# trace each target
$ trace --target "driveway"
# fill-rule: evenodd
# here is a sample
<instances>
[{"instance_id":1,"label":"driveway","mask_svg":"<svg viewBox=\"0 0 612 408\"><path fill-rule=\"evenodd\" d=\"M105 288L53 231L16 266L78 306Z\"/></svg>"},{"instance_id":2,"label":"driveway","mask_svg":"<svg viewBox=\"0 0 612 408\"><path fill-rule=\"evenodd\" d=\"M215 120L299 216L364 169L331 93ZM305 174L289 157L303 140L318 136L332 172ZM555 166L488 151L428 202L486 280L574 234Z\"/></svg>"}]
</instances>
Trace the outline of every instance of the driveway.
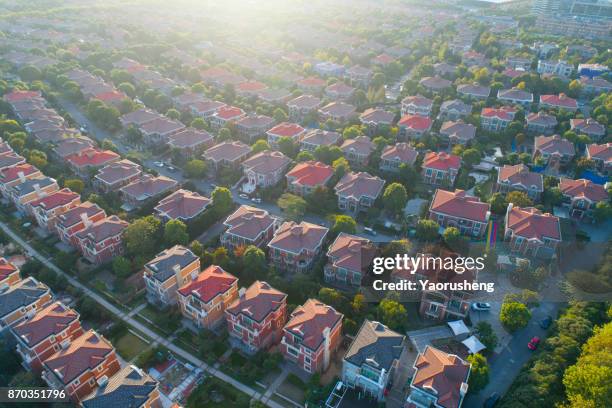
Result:
<instances>
[{"instance_id":1,"label":"driveway","mask_svg":"<svg viewBox=\"0 0 612 408\"><path fill-rule=\"evenodd\" d=\"M441 325L413 331L407 332L407 335L415 347L418 353L422 353L426 347L426 346L431 345L432 341L437 339L454 337L452 332L448 325Z\"/></svg>"}]
</instances>

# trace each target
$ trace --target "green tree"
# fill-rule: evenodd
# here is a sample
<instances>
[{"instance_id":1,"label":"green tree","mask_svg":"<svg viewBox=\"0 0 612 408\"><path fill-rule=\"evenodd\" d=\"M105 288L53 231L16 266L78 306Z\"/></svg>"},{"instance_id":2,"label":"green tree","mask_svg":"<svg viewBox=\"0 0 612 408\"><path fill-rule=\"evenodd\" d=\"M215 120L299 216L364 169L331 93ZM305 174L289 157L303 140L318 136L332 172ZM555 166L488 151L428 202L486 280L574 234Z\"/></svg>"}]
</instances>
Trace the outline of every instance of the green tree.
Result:
<instances>
[{"instance_id":1,"label":"green tree","mask_svg":"<svg viewBox=\"0 0 612 408\"><path fill-rule=\"evenodd\" d=\"M21 78L21 79L25 81L30 82L43 79L42 73L40 69L35 66L31 65L27 65L18 70L18 74Z\"/></svg>"},{"instance_id":2,"label":"green tree","mask_svg":"<svg viewBox=\"0 0 612 408\"><path fill-rule=\"evenodd\" d=\"M339 179L349 172L350 172L350 165L347 159L343 157L339 157L341 158L336 159L332 164L334 171L335 176Z\"/></svg>"},{"instance_id":3,"label":"green tree","mask_svg":"<svg viewBox=\"0 0 612 408\"><path fill-rule=\"evenodd\" d=\"M288 219L296 221L300 220L303 216L306 210L307 203L302 197L289 193L285 193L278 199L277 204L284 212Z\"/></svg>"},{"instance_id":4,"label":"green tree","mask_svg":"<svg viewBox=\"0 0 612 408\"><path fill-rule=\"evenodd\" d=\"M205 161L198 159L192 159L186 163L185 168L185 173L188 178L201 178L205 176L207 169L207 164Z\"/></svg>"},{"instance_id":5,"label":"green tree","mask_svg":"<svg viewBox=\"0 0 612 408\"><path fill-rule=\"evenodd\" d=\"M326 145L322 145L315 148L314 155L317 160L326 164L331 165L334 161L343 156L342 150L337 146L333 146L331 147Z\"/></svg>"},{"instance_id":6,"label":"green tree","mask_svg":"<svg viewBox=\"0 0 612 408\"><path fill-rule=\"evenodd\" d=\"M148 216L134 220L127 228L124 233L124 241L129 254L135 257L150 258L154 256L158 249L161 237L161 222L153 216Z\"/></svg>"},{"instance_id":7,"label":"green tree","mask_svg":"<svg viewBox=\"0 0 612 408\"><path fill-rule=\"evenodd\" d=\"M508 331L513 332L526 326L531 318L531 313L525 304L513 301L507 302L505 301L502 305L500 313L500 320L504 326Z\"/></svg>"},{"instance_id":8,"label":"green tree","mask_svg":"<svg viewBox=\"0 0 612 408\"><path fill-rule=\"evenodd\" d=\"M218 136L217 138L218 142L220 142L227 141L231 139L231 131L229 128L225 127L219 130Z\"/></svg>"},{"instance_id":9,"label":"green tree","mask_svg":"<svg viewBox=\"0 0 612 408\"><path fill-rule=\"evenodd\" d=\"M270 147L266 140L260 139L255 142L251 147L253 154L256 154L266 150L270 150Z\"/></svg>"},{"instance_id":10,"label":"green tree","mask_svg":"<svg viewBox=\"0 0 612 408\"><path fill-rule=\"evenodd\" d=\"M444 242L451 248L453 248L457 246L462 237L460 231L455 227L447 227L442 235Z\"/></svg>"},{"instance_id":11,"label":"green tree","mask_svg":"<svg viewBox=\"0 0 612 408\"><path fill-rule=\"evenodd\" d=\"M112 264L112 268L113 272L118 278L123 279L127 278L131 273L132 269L131 264L129 260L122 256L118 256L113 259Z\"/></svg>"},{"instance_id":12,"label":"green tree","mask_svg":"<svg viewBox=\"0 0 612 408\"><path fill-rule=\"evenodd\" d=\"M348 139L353 139L363 134L358 126L351 126L346 128L345 128L342 134L342 135L345 140Z\"/></svg>"},{"instance_id":13,"label":"green tree","mask_svg":"<svg viewBox=\"0 0 612 408\"><path fill-rule=\"evenodd\" d=\"M398 183L392 183L387 186L383 194L382 198L385 209L389 212L393 214L397 214L401 213L405 206L408 200L408 196L407 192L405 188L402 184Z\"/></svg>"},{"instance_id":14,"label":"green tree","mask_svg":"<svg viewBox=\"0 0 612 408\"><path fill-rule=\"evenodd\" d=\"M342 232L350 234L356 234L357 225L356 221L352 217L345 215L335 215L334 218L334 223L331 229L332 234L336 235Z\"/></svg>"},{"instance_id":15,"label":"green tree","mask_svg":"<svg viewBox=\"0 0 612 408\"><path fill-rule=\"evenodd\" d=\"M528 207L533 206L532 200L528 197L526 193L519 191L513 191L508 193L506 197L506 201L508 204L511 203L515 206L522 207Z\"/></svg>"},{"instance_id":16,"label":"green tree","mask_svg":"<svg viewBox=\"0 0 612 408\"><path fill-rule=\"evenodd\" d=\"M594 217L597 222L601 223L606 221L612 217L612 208L608 202L598 202L595 207L593 214Z\"/></svg>"},{"instance_id":17,"label":"green tree","mask_svg":"<svg viewBox=\"0 0 612 408\"><path fill-rule=\"evenodd\" d=\"M481 321L476 324L475 329L478 338L481 342L486 347L488 352L492 353L497 345L498 340L497 336L490 323L485 321Z\"/></svg>"},{"instance_id":18,"label":"green tree","mask_svg":"<svg viewBox=\"0 0 612 408\"><path fill-rule=\"evenodd\" d=\"M229 211L233 206L233 198L230 190L224 187L216 187L212 193L212 198L214 207L221 213L225 213Z\"/></svg>"},{"instance_id":19,"label":"green tree","mask_svg":"<svg viewBox=\"0 0 612 408\"><path fill-rule=\"evenodd\" d=\"M469 380L469 390L474 393L477 393L481 390L488 384L489 380L489 369L486 358L481 354L477 353L468 356L467 360L471 365Z\"/></svg>"},{"instance_id":20,"label":"green tree","mask_svg":"<svg viewBox=\"0 0 612 408\"><path fill-rule=\"evenodd\" d=\"M281 108L276 108L273 113L273 117L277 123L283 122L287 121L288 117L285 111Z\"/></svg>"},{"instance_id":21,"label":"green tree","mask_svg":"<svg viewBox=\"0 0 612 408\"><path fill-rule=\"evenodd\" d=\"M491 205L491 211L496 214L501 215L505 213L507 209L507 204L506 200L502 194L500 193L494 193L489 200L489 202Z\"/></svg>"},{"instance_id":22,"label":"green tree","mask_svg":"<svg viewBox=\"0 0 612 408\"><path fill-rule=\"evenodd\" d=\"M74 178L75 179L66 179L64 182L64 187L68 188L74 192L81 194L83 191L85 187L83 180Z\"/></svg>"},{"instance_id":23,"label":"green tree","mask_svg":"<svg viewBox=\"0 0 612 408\"><path fill-rule=\"evenodd\" d=\"M128 97L133 98L136 96L136 90L133 84L132 84L128 82L124 82L120 84L117 87L119 91L120 91L127 95Z\"/></svg>"},{"instance_id":24,"label":"green tree","mask_svg":"<svg viewBox=\"0 0 612 408\"><path fill-rule=\"evenodd\" d=\"M253 245L249 245L246 249L243 254L243 262L245 266L245 273L253 278L258 279L264 276L267 271L267 266L265 253L259 248Z\"/></svg>"},{"instance_id":25,"label":"green tree","mask_svg":"<svg viewBox=\"0 0 612 408\"><path fill-rule=\"evenodd\" d=\"M277 143L278 145L278 150L288 157L293 158L297 155L298 147L296 143L290 137L284 136L279 139Z\"/></svg>"},{"instance_id":26,"label":"green tree","mask_svg":"<svg viewBox=\"0 0 612 408\"><path fill-rule=\"evenodd\" d=\"M40 169L43 169L48 165L47 156L45 152L35 149L34 149L30 151L28 158L29 163L30 163L34 166Z\"/></svg>"},{"instance_id":27,"label":"green tree","mask_svg":"<svg viewBox=\"0 0 612 408\"><path fill-rule=\"evenodd\" d=\"M479 151L473 148L469 148L469 149L464 150L462 154L462 159L465 164L471 167L472 166L480 162L481 155Z\"/></svg>"},{"instance_id":28,"label":"green tree","mask_svg":"<svg viewBox=\"0 0 612 408\"><path fill-rule=\"evenodd\" d=\"M166 116L169 118L173 120L179 120L181 117L181 115L179 111L175 109L171 108L166 111Z\"/></svg>"},{"instance_id":29,"label":"green tree","mask_svg":"<svg viewBox=\"0 0 612 408\"><path fill-rule=\"evenodd\" d=\"M397 331L403 331L404 326L407 316L406 310L402 304L395 300L386 298L382 300L379 304L377 309L378 315L382 322L390 328Z\"/></svg>"},{"instance_id":30,"label":"green tree","mask_svg":"<svg viewBox=\"0 0 612 408\"><path fill-rule=\"evenodd\" d=\"M299 162L314 161L315 159L312 153L306 150L302 150L304 151L299 152L296 157L296 161Z\"/></svg>"},{"instance_id":31,"label":"green tree","mask_svg":"<svg viewBox=\"0 0 612 408\"><path fill-rule=\"evenodd\" d=\"M190 125L192 127L199 130L203 130L207 129L207 125L206 121L202 118L201 117L197 117L193 119Z\"/></svg>"},{"instance_id":32,"label":"green tree","mask_svg":"<svg viewBox=\"0 0 612 408\"><path fill-rule=\"evenodd\" d=\"M189 235L187 231L187 227L182 221L178 220L170 220L165 224L164 229L164 240L165 244L169 246L180 245L186 245L189 241Z\"/></svg>"},{"instance_id":33,"label":"green tree","mask_svg":"<svg viewBox=\"0 0 612 408\"><path fill-rule=\"evenodd\" d=\"M417 222L416 231L416 236L419 240L424 241L432 241L437 239L438 235L439 225L435 221L427 219L421 219Z\"/></svg>"}]
</instances>

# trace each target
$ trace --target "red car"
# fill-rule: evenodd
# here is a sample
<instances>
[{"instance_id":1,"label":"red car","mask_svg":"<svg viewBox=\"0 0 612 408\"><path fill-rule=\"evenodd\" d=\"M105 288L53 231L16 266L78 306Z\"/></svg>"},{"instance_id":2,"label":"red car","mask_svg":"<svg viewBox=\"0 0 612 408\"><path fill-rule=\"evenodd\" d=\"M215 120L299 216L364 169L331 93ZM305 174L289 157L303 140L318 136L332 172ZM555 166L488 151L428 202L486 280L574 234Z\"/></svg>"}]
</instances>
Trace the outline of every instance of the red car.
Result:
<instances>
[{"instance_id":1,"label":"red car","mask_svg":"<svg viewBox=\"0 0 612 408\"><path fill-rule=\"evenodd\" d=\"M537 349L540 342L540 338L536 336L531 339L527 346L530 350L535 350Z\"/></svg>"}]
</instances>

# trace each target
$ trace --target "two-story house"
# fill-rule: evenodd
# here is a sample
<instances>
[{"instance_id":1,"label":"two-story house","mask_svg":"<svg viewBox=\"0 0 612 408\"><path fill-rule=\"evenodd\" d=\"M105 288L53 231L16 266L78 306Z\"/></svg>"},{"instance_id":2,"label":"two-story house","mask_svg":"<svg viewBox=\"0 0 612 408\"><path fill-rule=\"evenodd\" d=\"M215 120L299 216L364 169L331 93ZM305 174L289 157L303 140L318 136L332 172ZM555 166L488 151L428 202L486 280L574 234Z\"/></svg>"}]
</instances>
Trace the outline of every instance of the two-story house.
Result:
<instances>
[{"instance_id":1,"label":"two-story house","mask_svg":"<svg viewBox=\"0 0 612 408\"><path fill-rule=\"evenodd\" d=\"M289 117L293 120L301 121L310 115L316 115L318 109L321 105L321 99L312 95L301 95L287 102L287 105L289 113Z\"/></svg>"},{"instance_id":2,"label":"two-story house","mask_svg":"<svg viewBox=\"0 0 612 408\"><path fill-rule=\"evenodd\" d=\"M268 254L272 263L279 269L294 272L304 272L309 270L312 266L315 260L321 253L323 243L330 229L325 227L303 221L298 224L292 221L289 221L282 224L276 231L272 239L268 244L269 249Z\"/></svg>"},{"instance_id":3,"label":"two-story house","mask_svg":"<svg viewBox=\"0 0 612 408\"><path fill-rule=\"evenodd\" d=\"M95 176L93 183L98 190L104 193L115 191L139 178L142 173L142 167L139 165L129 160L125 159L110 164L100 169L99 171Z\"/></svg>"},{"instance_id":4,"label":"two-story house","mask_svg":"<svg viewBox=\"0 0 612 408\"><path fill-rule=\"evenodd\" d=\"M528 114L526 118L526 128L529 133L541 135L541 134L548 135L553 134L555 130L558 123L556 117L548 114L542 111Z\"/></svg>"},{"instance_id":5,"label":"two-story house","mask_svg":"<svg viewBox=\"0 0 612 408\"><path fill-rule=\"evenodd\" d=\"M446 141L451 145L458 144L466 146L472 143L476 136L476 127L470 123L466 123L461 120L456 121L447 121L442 124L439 134Z\"/></svg>"},{"instance_id":6,"label":"two-story house","mask_svg":"<svg viewBox=\"0 0 612 408\"><path fill-rule=\"evenodd\" d=\"M84 408L94 408L110 406L120 407L157 408L161 406L160 396L160 392L158 388L158 382L139 368L133 365L127 365L107 380L99 382L98 387L93 392L82 399L80 404Z\"/></svg>"},{"instance_id":7,"label":"two-story house","mask_svg":"<svg viewBox=\"0 0 612 408\"><path fill-rule=\"evenodd\" d=\"M448 191L437 188L429 208L429 218L445 228L450 227L456 227L462 234L475 237L483 237L490 215L490 204L481 202L478 198L468 195L462 190Z\"/></svg>"},{"instance_id":8,"label":"two-story house","mask_svg":"<svg viewBox=\"0 0 612 408\"><path fill-rule=\"evenodd\" d=\"M342 361L342 380L349 388L359 388L378 401L384 401L386 394L386 390L391 386L394 373L398 368L400 357L406 345L406 337L390 329L382 323L365 319L362 325L348 349Z\"/></svg>"},{"instance_id":9,"label":"two-story house","mask_svg":"<svg viewBox=\"0 0 612 408\"><path fill-rule=\"evenodd\" d=\"M424 182L431 185L444 186L453 186L457 176L461 167L461 161L460 157L444 152L427 152L424 158L422 166L422 174Z\"/></svg>"},{"instance_id":10,"label":"two-story house","mask_svg":"<svg viewBox=\"0 0 612 408\"><path fill-rule=\"evenodd\" d=\"M440 111L440 117L445 119L452 120L458 120L471 114L472 110L472 106L458 99L451 100L445 101L441 104Z\"/></svg>"},{"instance_id":11,"label":"two-story house","mask_svg":"<svg viewBox=\"0 0 612 408\"><path fill-rule=\"evenodd\" d=\"M90 169L98 169L121 159L120 155L110 150L102 150L95 147L90 147L66 157L65 160L77 175L83 178L90 178Z\"/></svg>"},{"instance_id":12,"label":"two-story house","mask_svg":"<svg viewBox=\"0 0 612 408\"><path fill-rule=\"evenodd\" d=\"M309 131L304 135L300 144L300 149L303 150L313 152L320 146L326 146L330 147L338 145L342 137L338 132L333 131L329 131L318 129L314 129Z\"/></svg>"},{"instance_id":13,"label":"two-story house","mask_svg":"<svg viewBox=\"0 0 612 408\"><path fill-rule=\"evenodd\" d=\"M194 254L191 250L180 245L176 245L159 253L155 258L145 264L143 273L147 294L147 300L152 304L163 307L175 304L177 303L177 289L197 278L200 271L200 258Z\"/></svg>"},{"instance_id":14,"label":"two-story house","mask_svg":"<svg viewBox=\"0 0 612 408\"><path fill-rule=\"evenodd\" d=\"M579 134L584 134L590 137L592 140L597 141L601 140L606 134L606 127L601 124L592 118L580 119L582 118L574 118L570 120L570 129Z\"/></svg>"},{"instance_id":15,"label":"two-story house","mask_svg":"<svg viewBox=\"0 0 612 408\"><path fill-rule=\"evenodd\" d=\"M170 136L167 143L170 148L179 152L182 157L186 159L191 159L197 157L207 148L213 145L214 141L213 135L205 130L200 130L189 127Z\"/></svg>"},{"instance_id":16,"label":"two-story house","mask_svg":"<svg viewBox=\"0 0 612 408\"><path fill-rule=\"evenodd\" d=\"M329 366L332 353L337 349L341 342L341 332L343 315L330 306L314 299L308 299L305 303L294 310L291 314L289 321L284 328L280 348L281 352L287 361L294 363L301 369L309 373L324 372Z\"/></svg>"},{"instance_id":17,"label":"two-story house","mask_svg":"<svg viewBox=\"0 0 612 408\"><path fill-rule=\"evenodd\" d=\"M346 139L343 143L340 148L343 152L345 157L351 164L364 166L368 163L370 156L375 149L375 146L371 139L366 136L359 136L354 139Z\"/></svg>"},{"instance_id":18,"label":"two-story house","mask_svg":"<svg viewBox=\"0 0 612 408\"><path fill-rule=\"evenodd\" d=\"M317 187L325 187L334 174L334 169L330 166L320 162L309 161L299 163L285 175L287 182L287 190L294 194L305 197L312 193Z\"/></svg>"},{"instance_id":19,"label":"two-story house","mask_svg":"<svg viewBox=\"0 0 612 408\"><path fill-rule=\"evenodd\" d=\"M481 126L484 130L492 132L497 132L505 130L508 125L514 120L517 110L511 107L505 106L498 108L483 108L480 115Z\"/></svg>"},{"instance_id":20,"label":"two-story house","mask_svg":"<svg viewBox=\"0 0 612 408\"><path fill-rule=\"evenodd\" d=\"M101 335L93 330L89 330L74 340L60 343L60 349L44 361L42 378L52 389L63 389L72 400L77 403L91 393L100 384L104 384L116 373L120 370L120 364L114 348L110 342Z\"/></svg>"},{"instance_id":21,"label":"two-story house","mask_svg":"<svg viewBox=\"0 0 612 408\"><path fill-rule=\"evenodd\" d=\"M594 221L593 212L599 202L606 202L609 200L608 192L604 186L596 184L589 180L583 179L576 180L565 178L561 178L558 186L563 198L563 202L569 209L569 213L571 217L587 221Z\"/></svg>"},{"instance_id":22,"label":"two-story house","mask_svg":"<svg viewBox=\"0 0 612 408\"><path fill-rule=\"evenodd\" d=\"M351 119L356 116L356 107L350 104L342 102L332 102L318 109L318 113L322 121L330 120L341 123L347 122Z\"/></svg>"},{"instance_id":23,"label":"two-story house","mask_svg":"<svg viewBox=\"0 0 612 408\"><path fill-rule=\"evenodd\" d=\"M228 332L231 344L249 353L254 353L268 348L281 340L284 326L287 319L287 295L270 286L267 282L255 281L249 288L240 290L238 299L225 309Z\"/></svg>"},{"instance_id":24,"label":"two-story house","mask_svg":"<svg viewBox=\"0 0 612 408\"><path fill-rule=\"evenodd\" d=\"M504 239L507 241L511 251L520 253L525 256L529 256L543 258L549 258L554 255L558 246L561 241L561 231L558 217L543 212L535 208L523 208L517 207L510 203L505 218L505 228Z\"/></svg>"},{"instance_id":25,"label":"two-story house","mask_svg":"<svg viewBox=\"0 0 612 408\"><path fill-rule=\"evenodd\" d=\"M505 103L523 106L524 108L529 109L531 105L534 101L534 97L532 93L518 88L513 88L509 89L499 90L497 94L497 99L503 103Z\"/></svg>"},{"instance_id":26,"label":"two-story house","mask_svg":"<svg viewBox=\"0 0 612 408\"><path fill-rule=\"evenodd\" d=\"M266 132L268 144L272 149L278 149L278 141L282 138L287 137L291 139L296 144L300 142L306 131L303 127L296 123L283 122L270 129Z\"/></svg>"},{"instance_id":27,"label":"two-story house","mask_svg":"<svg viewBox=\"0 0 612 408\"><path fill-rule=\"evenodd\" d=\"M404 165L409 166L413 166L415 163L419 153L407 143L401 142L393 145L389 145L384 148L381 154L379 169L383 171L396 173L400 171L400 166Z\"/></svg>"},{"instance_id":28,"label":"two-story house","mask_svg":"<svg viewBox=\"0 0 612 408\"><path fill-rule=\"evenodd\" d=\"M150 201L171 191L177 187L178 183L175 179L161 175L159 176L155 176L148 174L144 174L135 180L119 189L122 199L124 203L123 208L128 211L139 207Z\"/></svg>"},{"instance_id":29,"label":"two-story house","mask_svg":"<svg viewBox=\"0 0 612 408\"><path fill-rule=\"evenodd\" d=\"M219 266L215 265L211 265L199 274L195 279L188 282L178 289L178 301L183 316L190 320L198 327L202 327L208 329L213 329L217 327L225 321L225 310L230 305L238 298L238 278L225 271Z\"/></svg>"},{"instance_id":30,"label":"two-story house","mask_svg":"<svg viewBox=\"0 0 612 408\"><path fill-rule=\"evenodd\" d=\"M0 192L5 198L9 198L9 189L16 185L23 183L27 180L42 178L44 176L40 170L28 163L25 163L0 171Z\"/></svg>"},{"instance_id":31,"label":"two-story house","mask_svg":"<svg viewBox=\"0 0 612 408\"><path fill-rule=\"evenodd\" d=\"M265 188L273 186L281 181L286 170L292 160L279 151L266 150L254 155L242 163L243 171L247 181L242 187L243 191L249 193L253 192L258 188Z\"/></svg>"},{"instance_id":32,"label":"two-story house","mask_svg":"<svg viewBox=\"0 0 612 408\"><path fill-rule=\"evenodd\" d=\"M335 193L338 198L338 207L342 210L353 214L357 214L368 209L373 206L377 198L381 195L385 182L383 179L365 172L349 172L340 179L334 188Z\"/></svg>"},{"instance_id":33,"label":"two-story house","mask_svg":"<svg viewBox=\"0 0 612 408\"><path fill-rule=\"evenodd\" d=\"M468 99L473 100L486 100L491 93L491 88L487 86L483 86L476 83L477 84L462 84L457 86L457 93Z\"/></svg>"},{"instance_id":34,"label":"two-story house","mask_svg":"<svg viewBox=\"0 0 612 408\"><path fill-rule=\"evenodd\" d=\"M38 225L44 230L54 232L58 216L81 204L80 195L65 187L64 189L57 191L29 203Z\"/></svg>"},{"instance_id":35,"label":"two-story house","mask_svg":"<svg viewBox=\"0 0 612 408\"><path fill-rule=\"evenodd\" d=\"M239 141L226 141L218 144L206 150L202 156L209 165L209 166L213 171L217 171L223 168L237 168L248 156L251 152L251 147Z\"/></svg>"},{"instance_id":36,"label":"two-story house","mask_svg":"<svg viewBox=\"0 0 612 408\"><path fill-rule=\"evenodd\" d=\"M218 108L209 118L212 129L216 131L231 124L235 122L247 114L240 108L232 106L226 105Z\"/></svg>"},{"instance_id":37,"label":"two-story house","mask_svg":"<svg viewBox=\"0 0 612 408\"><path fill-rule=\"evenodd\" d=\"M59 187L55 179L47 177L43 177L36 179L29 179L21 183L16 184L9 188L8 193L9 196L19 211L24 214L31 214L31 210L29 203L59 190Z\"/></svg>"},{"instance_id":38,"label":"two-story house","mask_svg":"<svg viewBox=\"0 0 612 408\"><path fill-rule=\"evenodd\" d=\"M240 247L246 247L252 245L259 247L264 247L269 242L280 225L279 219L272 216L265 210L246 205L242 205L234 212L226 218L223 225L227 228L220 238L221 244L229 250L232 251Z\"/></svg>"},{"instance_id":39,"label":"two-story house","mask_svg":"<svg viewBox=\"0 0 612 408\"><path fill-rule=\"evenodd\" d=\"M359 118L360 122L366 127L368 135L373 137L376 133L382 130L386 129L390 129L394 121L395 115L391 112L389 112L379 108L369 108L362 113Z\"/></svg>"},{"instance_id":40,"label":"two-story house","mask_svg":"<svg viewBox=\"0 0 612 408\"><path fill-rule=\"evenodd\" d=\"M537 201L539 200L543 191L543 176L539 173L531 172L527 166L523 164L519 164L517 165L504 165L499 169L497 179L496 190L501 193L507 193L511 191L521 191L528 195L532 200Z\"/></svg>"},{"instance_id":41,"label":"two-story house","mask_svg":"<svg viewBox=\"0 0 612 408\"><path fill-rule=\"evenodd\" d=\"M38 311L32 318L25 320L10 329L17 342L16 350L23 359L23 363L37 373L41 373L44 360L60 350L62 342L70 342L84 333L80 322L78 313L57 300Z\"/></svg>"},{"instance_id":42,"label":"two-story house","mask_svg":"<svg viewBox=\"0 0 612 408\"><path fill-rule=\"evenodd\" d=\"M606 175L612 173L612 143L607 143L605 144L591 144L587 146L586 151L586 157L593 161L597 170L601 173Z\"/></svg>"},{"instance_id":43,"label":"two-story house","mask_svg":"<svg viewBox=\"0 0 612 408\"><path fill-rule=\"evenodd\" d=\"M32 277L28 277L11 284L13 285L3 284L0 288L0 334L7 328L16 325L22 321L33 317L39 310L43 308L52 301L53 295L50 289L43 283L38 281Z\"/></svg>"},{"instance_id":44,"label":"two-story house","mask_svg":"<svg viewBox=\"0 0 612 408\"><path fill-rule=\"evenodd\" d=\"M235 123L235 128L240 138L249 142L253 142L258 137L266 134L266 132L274 126L275 120L271 117L264 115L250 114L239 119Z\"/></svg>"},{"instance_id":45,"label":"two-story house","mask_svg":"<svg viewBox=\"0 0 612 408\"><path fill-rule=\"evenodd\" d=\"M431 346L427 345L422 353L418 355L413 366L415 373L410 383L410 393L406 402L406 407L425 408L435 407L454 408L460 408L468 391L468 380L471 368L470 363L455 355L446 353Z\"/></svg>"},{"instance_id":46,"label":"two-story house","mask_svg":"<svg viewBox=\"0 0 612 408\"><path fill-rule=\"evenodd\" d=\"M429 133L432 127L433 123L432 119L428 117L419 115L405 115L398 121L399 134L400 138L406 139L410 137L419 138L428 133Z\"/></svg>"},{"instance_id":47,"label":"two-story house","mask_svg":"<svg viewBox=\"0 0 612 408\"><path fill-rule=\"evenodd\" d=\"M362 278L366 275L377 252L376 246L368 239L349 234L342 232L336 238L333 243L329 246L327 254L328 262L324 268L324 278L326 282L335 283L342 286L353 287L357 287L361 285Z\"/></svg>"},{"instance_id":48,"label":"two-story house","mask_svg":"<svg viewBox=\"0 0 612 408\"><path fill-rule=\"evenodd\" d=\"M129 224L115 215L92 222L83 229L77 232L75 237L78 243L78 247L84 257L94 264L101 264L111 261L114 257L122 255L125 249L123 242L123 233Z\"/></svg>"},{"instance_id":49,"label":"two-story house","mask_svg":"<svg viewBox=\"0 0 612 408\"><path fill-rule=\"evenodd\" d=\"M212 204L212 200L199 194L199 193L184 189L180 189L163 198L154 208L156 215L162 220L166 222L170 220L179 220L185 223L196 218L201 214Z\"/></svg>"},{"instance_id":50,"label":"two-story house","mask_svg":"<svg viewBox=\"0 0 612 408\"><path fill-rule=\"evenodd\" d=\"M551 94L547 95L540 95L540 102L539 104L540 108L554 109L558 109L573 112L577 111L578 107L577 101L563 93L561 93L558 95Z\"/></svg>"},{"instance_id":51,"label":"two-story house","mask_svg":"<svg viewBox=\"0 0 612 408\"><path fill-rule=\"evenodd\" d=\"M534 147L533 156L534 160L540 157L544 162L544 163L552 167L565 166L571 162L575 155L575 151L574 144L558 135L551 136L537 136L534 141Z\"/></svg>"},{"instance_id":52,"label":"two-story house","mask_svg":"<svg viewBox=\"0 0 612 408\"><path fill-rule=\"evenodd\" d=\"M401 102L401 116L409 115L413 115L430 116L433 106L433 101L430 99L420 95L414 96L408 96L404 98Z\"/></svg>"},{"instance_id":53,"label":"two-story house","mask_svg":"<svg viewBox=\"0 0 612 408\"><path fill-rule=\"evenodd\" d=\"M76 234L88 227L92 224L107 217L105 211L96 204L87 201L57 216L57 219L55 223L55 229L58 236L65 244L78 248L78 241L76 238Z\"/></svg>"}]
</instances>

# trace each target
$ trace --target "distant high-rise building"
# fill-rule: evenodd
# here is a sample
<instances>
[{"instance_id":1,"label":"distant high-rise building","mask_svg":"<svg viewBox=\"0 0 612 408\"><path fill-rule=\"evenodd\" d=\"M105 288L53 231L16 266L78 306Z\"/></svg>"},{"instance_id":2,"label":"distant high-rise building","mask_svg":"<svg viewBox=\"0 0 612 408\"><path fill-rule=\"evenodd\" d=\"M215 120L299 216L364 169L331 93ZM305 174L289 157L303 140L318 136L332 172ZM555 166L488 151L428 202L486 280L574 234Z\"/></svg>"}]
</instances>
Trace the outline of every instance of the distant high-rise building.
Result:
<instances>
[{"instance_id":1,"label":"distant high-rise building","mask_svg":"<svg viewBox=\"0 0 612 408\"><path fill-rule=\"evenodd\" d=\"M534 0L532 6L532 10L534 14L544 17L561 14L582 17L588 17L608 19L612 19L612 0Z\"/></svg>"}]
</instances>

